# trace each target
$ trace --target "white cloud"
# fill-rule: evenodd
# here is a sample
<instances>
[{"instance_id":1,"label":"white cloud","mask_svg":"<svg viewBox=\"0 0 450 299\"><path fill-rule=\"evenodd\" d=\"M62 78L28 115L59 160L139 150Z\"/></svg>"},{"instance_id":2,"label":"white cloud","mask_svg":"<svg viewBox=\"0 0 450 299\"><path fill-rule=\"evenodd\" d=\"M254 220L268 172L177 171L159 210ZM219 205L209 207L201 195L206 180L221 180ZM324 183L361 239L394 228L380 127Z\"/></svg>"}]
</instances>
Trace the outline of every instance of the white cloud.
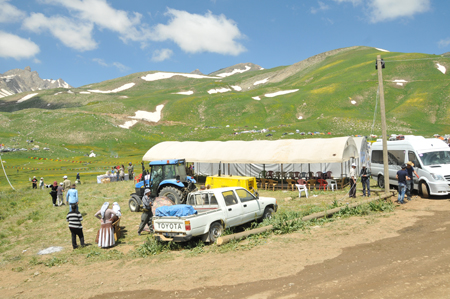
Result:
<instances>
[{"instance_id":1,"label":"white cloud","mask_svg":"<svg viewBox=\"0 0 450 299\"><path fill-rule=\"evenodd\" d=\"M335 2L342 3L347 2L351 3L355 6L361 4L362 0L334 0Z\"/></svg>"},{"instance_id":2,"label":"white cloud","mask_svg":"<svg viewBox=\"0 0 450 299\"><path fill-rule=\"evenodd\" d=\"M160 41L171 40L177 44L183 51L190 53L209 52L232 55L237 55L245 51L245 47L236 41L236 39L241 39L245 37L239 30L236 24L233 20L228 19L223 15L213 15L209 10L205 15L193 14L187 12L168 8L166 15L172 17L167 25L159 24L155 26L151 36L154 41Z\"/></svg>"},{"instance_id":3,"label":"white cloud","mask_svg":"<svg viewBox=\"0 0 450 299\"><path fill-rule=\"evenodd\" d=\"M311 13L314 14L315 14L320 11L328 10L330 7L322 2L320 1L318 1L319 8L318 6L318 8L312 7L311 8Z\"/></svg>"},{"instance_id":4,"label":"white cloud","mask_svg":"<svg viewBox=\"0 0 450 299\"><path fill-rule=\"evenodd\" d=\"M374 23L382 21L392 20L401 17L411 17L416 14L425 12L430 9L430 0L370 0L369 6L371 10L370 14L371 20Z\"/></svg>"},{"instance_id":5,"label":"white cloud","mask_svg":"<svg viewBox=\"0 0 450 299\"><path fill-rule=\"evenodd\" d=\"M8 3L10 1L8 0L0 0L0 8L1 6L0 13L0 23L18 22L26 16L25 12L22 11L18 9L14 6Z\"/></svg>"},{"instance_id":6,"label":"white cloud","mask_svg":"<svg viewBox=\"0 0 450 299\"><path fill-rule=\"evenodd\" d=\"M173 51L170 49L162 49L160 50L155 50L153 53L152 58L151 60L155 62L160 62L170 58L173 54Z\"/></svg>"},{"instance_id":7,"label":"white cloud","mask_svg":"<svg viewBox=\"0 0 450 299\"><path fill-rule=\"evenodd\" d=\"M450 45L450 38L446 38L448 39L442 39L438 42L438 46L441 48L448 47L446 46Z\"/></svg>"},{"instance_id":8,"label":"white cloud","mask_svg":"<svg viewBox=\"0 0 450 299\"><path fill-rule=\"evenodd\" d=\"M40 13L32 13L29 17L24 20L23 25L24 28L34 32L40 33L44 30L48 30L54 36L59 39L62 43L68 47L81 51L93 50L93 49L97 48L97 44L92 37L93 23L84 23L61 16L57 16L47 17Z\"/></svg>"},{"instance_id":9,"label":"white cloud","mask_svg":"<svg viewBox=\"0 0 450 299\"><path fill-rule=\"evenodd\" d=\"M144 26L144 30L137 29L136 26L140 25L142 14L135 12L131 14L125 11L115 9L108 4L105 0L42 0L46 3L51 4L58 4L63 6L70 10L74 17L84 22L93 23L103 29L107 29L119 33L122 40L125 41L129 40L136 41L140 41L146 39L147 31Z\"/></svg>"},{"instance_id":10,"label":"white cloud","mask_svg":"<svg viewBox=\"0 0 450 299\"><path fill-rule=\"evenodd\" d=\"M118 62L108 63L106 63L103 59L99 58L93 58L92 60L100 65L105 67L109 67L113 66L117 68L121 71L125 71L129 69L130 68Z\"/></svg>"},{"instance_id":11,"label":"white cloud","mask_svg":"<svg viewBox=\"0 0 450 299\"><path fill-rule=\"evenodd\" d=\"M17 60L24 58L30 58L34 56L40 52L39 46L33 42L29 40L19 37L19 36L0 31L0 57L7 58L13 58Z\"/></svg>"}]
</instances>

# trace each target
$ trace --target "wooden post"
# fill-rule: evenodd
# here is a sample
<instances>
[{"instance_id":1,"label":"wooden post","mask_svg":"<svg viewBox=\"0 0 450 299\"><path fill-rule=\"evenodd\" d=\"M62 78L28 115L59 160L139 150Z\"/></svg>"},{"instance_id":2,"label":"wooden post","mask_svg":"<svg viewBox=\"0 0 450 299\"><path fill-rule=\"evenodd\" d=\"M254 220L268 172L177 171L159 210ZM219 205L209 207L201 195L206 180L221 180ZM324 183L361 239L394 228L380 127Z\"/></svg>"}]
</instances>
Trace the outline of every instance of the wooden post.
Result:
<instances>
[{"instance_id":1,"label":"wooden post","mask_svg":"<svg viewBox=\"0 0 450 299\"><path fill-rule=\"evenodd\" d=\"M379 86L380 103L381 117L382 136L383 152L384 176L384 188L386 195L389 191L389 175L388 160L387 139L386 116L384 97L384 89L382 75L382 71L381 56L377 55L378 82Z\"/></svg>"},{"instance_id":2,"label":"wooden post","mask_svg":"<svg viewBox=\"0 0 450 299\"><path fill-rule=\"evenodd\" d=\"M283 190L283 164L281 164L281 175L280 173L281 181L281 190Z\"/></svg>"}]
</instances>

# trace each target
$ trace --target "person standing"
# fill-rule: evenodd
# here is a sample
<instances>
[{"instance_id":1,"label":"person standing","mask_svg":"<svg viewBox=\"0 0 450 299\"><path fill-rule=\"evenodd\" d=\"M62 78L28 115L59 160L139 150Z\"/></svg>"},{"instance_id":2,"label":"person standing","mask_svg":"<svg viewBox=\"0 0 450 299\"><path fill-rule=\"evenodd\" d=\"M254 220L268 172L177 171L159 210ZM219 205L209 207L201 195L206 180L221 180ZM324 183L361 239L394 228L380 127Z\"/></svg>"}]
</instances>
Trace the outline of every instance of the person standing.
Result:
<instances>
[{"instance_id":1,"label":"person standing","mask_svg":"<svg viewBox=\"0 0 450 299\"><path fill-rule=\"evenodd\" d=\"M352 163L352 167L350 170L350 186L349 197L357 198L356 197L356 164L354 163Z\"/></svg>"},{"instance_id":2,"label":"person standing","mask_svg":"<svg viewBox=\"0 0 450 299\"><path fill-rule=\"evenodd\" d=\"M57 190L57 196L58 202L58 206L64 205L63 194L64 190L63 183L61 182L58 187Z\"/></svg>"},{"instance_id":3,"label":"person standing","mask_svg":"<svg viewBox=\"0 0 450 299\"><path fill-rule=\"evenodd\" d=\"M66 196L66 200L70 206L70 211L72 211L72 206L75 206L77 209L76 211L78 211L78 191L76 189L76 185L74 184L72 184L72 188L68 190Z\"/></svg>"},{"instance_id":4,"label":"person standing","mask_svg":"<svg viewBox=\"0 0 450 299\"><path fill-rule=\"evenodd\" d=\"M120 181L124 181L125 175L124 171L124 167L122 164L122 168L121 166L119 174L120 178Z\"/></svg>"},{"instance_id":5,"label":"person standing","mask_svg":"<svg viewBox=\"0 0 450 299\"><path fill-rule=\"evenodd\" d=\"M72 183L71 182L68 178L67 175L64 175L63 178L64 179L63 183L64 187L64 191L68 191L71 187Z\"/></svg>"},{"instance_id":6,"label":"person standing","mask_svg":"<svg viewBox=\"0 0 450 299\"><path fill-rule=\"evenodd\" d=\"M141 217L141 222L139 226L138 233L139 236L143 230L146 224L148 224L150 231L153 231L151 222L153 214L152 213L152 207L154 199L155 198L151 198L151 190L149 189L145 189L144 194L145 194L142 199L143 207L143 211Z\"/></svg>"},{"instance_id":7,"label":"person standing","mask_svg":"<svg viewBox=\"0 0 450 299\"><path fill-rule=\"evenodd\" d=\"M133 180L134 172L134 167L130 161L129 164L127 168L128 170L129 180Z\"/></svg>"},{"instance_id":8,"label":"person standing","mask_svg":"<svg viewBox=\"0 0 450 299\"><path fill-rule=\"evenodd\" d=\"M120 179L120 166L117 166L116 169L116 181L118 182Z\"/></svg>"},{"instance_id":9,"label":"person standing","mask_svg":"<svg viewBox=\"0 0 450 299\"><path fill-rule=\"evenodd\" d=\"M55 180L53 184L53 185L50 186L51 189L50 194L52 198L52 202L54 207L56 206L57 190L58 188L58 184Z\"/></svg>"},{"instance_id":10,"label":"person standing","mask_svg":"<svg viewBox=\"0 0 450 299\"><path fill-rule=\"evenodd\" d=\"M98 233L96 240L98 247L107 248L111 247L115 245L114 230L112 224L116 215L113 210L109 208L109 202L105 202L102 207L94 216L101 220L101 227Z\"/></svg>"},{"instance_id":11,"label":"person standing","mask_svg":"<svg viewBox=\"0 0 450 299\"><path fill-rule=\"evenodd\" d=\"M81 247L85 246L83 233L81 221L83 221L83 219L81 214L77 209L79 208L75 205L73 205L66 217L66 221L69 222L69 228L71 232L72 238L72 245L75 250L78 246L76 240L77 235L78 236L80 240Z\"/></svg>"},{"instance_id":12,"label":"person standing","mask_svg":"<svg viewBox=\"0 0 450 299\"><path fill-rule=\"evenodd\" d=\"M80 177L80 173L77 173L76 178L76 182L77 184L81 184Z\"/></svg>"},{"instance_id":13,"label":"person standing","mask_svg":"<svg viewBox=\"0 0 450 299\"><path fill-rule=\"evenodd\" d=\"M414 187L413 174L418 178L419 178L419 176L413 167L414 167L414 163L412 161L408 161L410 162L407 162L407 167L406 169L408 173L408 177L411 179L406 181L406 191L407 199L408 201L412 201L412 197L411 195Z\"/></svg>"},{"instance_id":14,"label":"person standing","mask_svg":"<svg viewBox=\"0 0 450 299\"><path fill-rule=\"evenodd\" d=\"M366 187L367 189L367 196L370 197L370 174L371 176L370 169L369 171L366 167L366 164L363 164L360 173L361 180L363 191L363 196L366 196Z\"/></svg>"},{"instance_id":15,"label":"person standing","mask_svg":"<svg viewBox=\"0 0 450 299\"><path fill-rule=\"evenodd\" d=\"M402 166L402 169L398 171L396 177L398 181L398 203L401 204L405 204L404 199L406 188L406 181L410 179L406 170L406 166L404 163Z\"/></svg>"},{"instance_id":16,"label":"person standing","mask_svg":"<svg viewBox=\"0 0 450 299\"><path fill-rule=\"evenodd\" d=\"M33 178L31 182L32 182L32 189L37 189L37 180L36 176L33 176Z\"/></svg>"},{"instance_id":17,"label":"person standing","mask_svg":"<svg viewBox=\"0 0 450 299\"><path fill-rule=\"evenodd\" d=\"M42 177L41 176L39 188L42 190L44 190L45 189L44 178Z\"/></svg>"}]
</instances>

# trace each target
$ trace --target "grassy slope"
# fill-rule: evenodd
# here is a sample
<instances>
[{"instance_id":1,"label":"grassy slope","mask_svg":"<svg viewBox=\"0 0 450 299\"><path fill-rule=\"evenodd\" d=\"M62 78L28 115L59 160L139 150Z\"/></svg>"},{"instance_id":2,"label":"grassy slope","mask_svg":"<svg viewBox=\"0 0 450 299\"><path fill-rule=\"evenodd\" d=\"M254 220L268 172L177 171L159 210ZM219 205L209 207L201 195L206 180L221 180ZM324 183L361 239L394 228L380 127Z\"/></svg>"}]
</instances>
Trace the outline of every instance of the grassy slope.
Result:
<instances>
[{"instance_id":1,"label":"grassy slope","mask_svg":"<svg viewBox=\"0 0 450 299\"><path fill-rule=\"evenodd\" d=\"M139 161L146 150L156 143L167 140L228 140L279 139L283 132L310 131L330 132L334 135L371 134L378 81L377 73L374 66L376 55L382 54L387 66L383 71L388 127L388 133L408 133L428 135L448 133L449 121L449 76L438 71L436 67L437 62L450 69L449 57L413 53L382 53L372 48L362 47L334 55L297 73L278 83L268 83L246 91L208 94L208 89L228 87L255 77L261 78L282 70L286 67L237 74L220 80L210 79L190 79L182 77L148 82L139 78L149 72L138 73L74 89L74 94L69 94L63 89L40 91L38 96L19 104L14 103L25 95L21 94L0 99L0 141L10 146L27 147L26 140L32 137L41 147L48 146L52 150L48 152L7 153L2 156L12 166L43 167L35 161L30 161L29 156L86 160L83 156L93 150L99 154L99 162L125 163ZM158 104L164 104L162 121L156 124L140 122L128 130L117 127L137 110L154 111ZM24 171L18 175L16 183L24 185L31 175L58 176L65 173L73 176L75 171ZM78 94L89 89L110 90L131 82L137 83L132 88L118 93L104 94ZM276 130L273 137L266 137L262 134L230 135L234 132L255 128L268 128ZM82 174L91 178L101 171L102 163L92 163ZM300 89L294 93L268 98L264 94L289 89ZM381 135L379 116L375 123L374 134ZM391 82L396 79L403 79L409 81L404 87ZM171 94L180 91L195 91L191 96ZM4 177L0 175L0 189L6 184ZM252 100L253 96L261 96L261 101ZM305 138L298 135L290 135L289 138ZM351 100L355 100L358 104L352 105ZM213 126L218 128L211 129L204 126ZM117 155L120 159L111 159ZM296 119L301 115L303 120Z\"/></svg>"}]
</instances>

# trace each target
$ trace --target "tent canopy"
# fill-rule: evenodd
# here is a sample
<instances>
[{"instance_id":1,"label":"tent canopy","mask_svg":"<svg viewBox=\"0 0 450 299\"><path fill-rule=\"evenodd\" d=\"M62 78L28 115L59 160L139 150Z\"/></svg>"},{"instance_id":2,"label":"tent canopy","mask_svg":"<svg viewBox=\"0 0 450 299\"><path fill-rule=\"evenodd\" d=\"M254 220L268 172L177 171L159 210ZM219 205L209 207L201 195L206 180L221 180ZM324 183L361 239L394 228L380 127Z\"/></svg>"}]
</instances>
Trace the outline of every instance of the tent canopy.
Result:
<instances>
[{"instance_id":1,"label":"tent canopy","mask_svg":"<svg viewBox=\"0 0 450 299\"><path fill-rule=\"evenodd\" d=\"M352 137L339 137L335 138L319 138L295 140L253 141L213 141L199 142L189 141L183 142L169 141L160 143L154 146L144 155L143 160L148 161L172 159L184 159L189 162L214 163L297 163L330 163L343 162L353 158L358 158L359 154L355 143Z\"/></svg>"}]
</instances>

